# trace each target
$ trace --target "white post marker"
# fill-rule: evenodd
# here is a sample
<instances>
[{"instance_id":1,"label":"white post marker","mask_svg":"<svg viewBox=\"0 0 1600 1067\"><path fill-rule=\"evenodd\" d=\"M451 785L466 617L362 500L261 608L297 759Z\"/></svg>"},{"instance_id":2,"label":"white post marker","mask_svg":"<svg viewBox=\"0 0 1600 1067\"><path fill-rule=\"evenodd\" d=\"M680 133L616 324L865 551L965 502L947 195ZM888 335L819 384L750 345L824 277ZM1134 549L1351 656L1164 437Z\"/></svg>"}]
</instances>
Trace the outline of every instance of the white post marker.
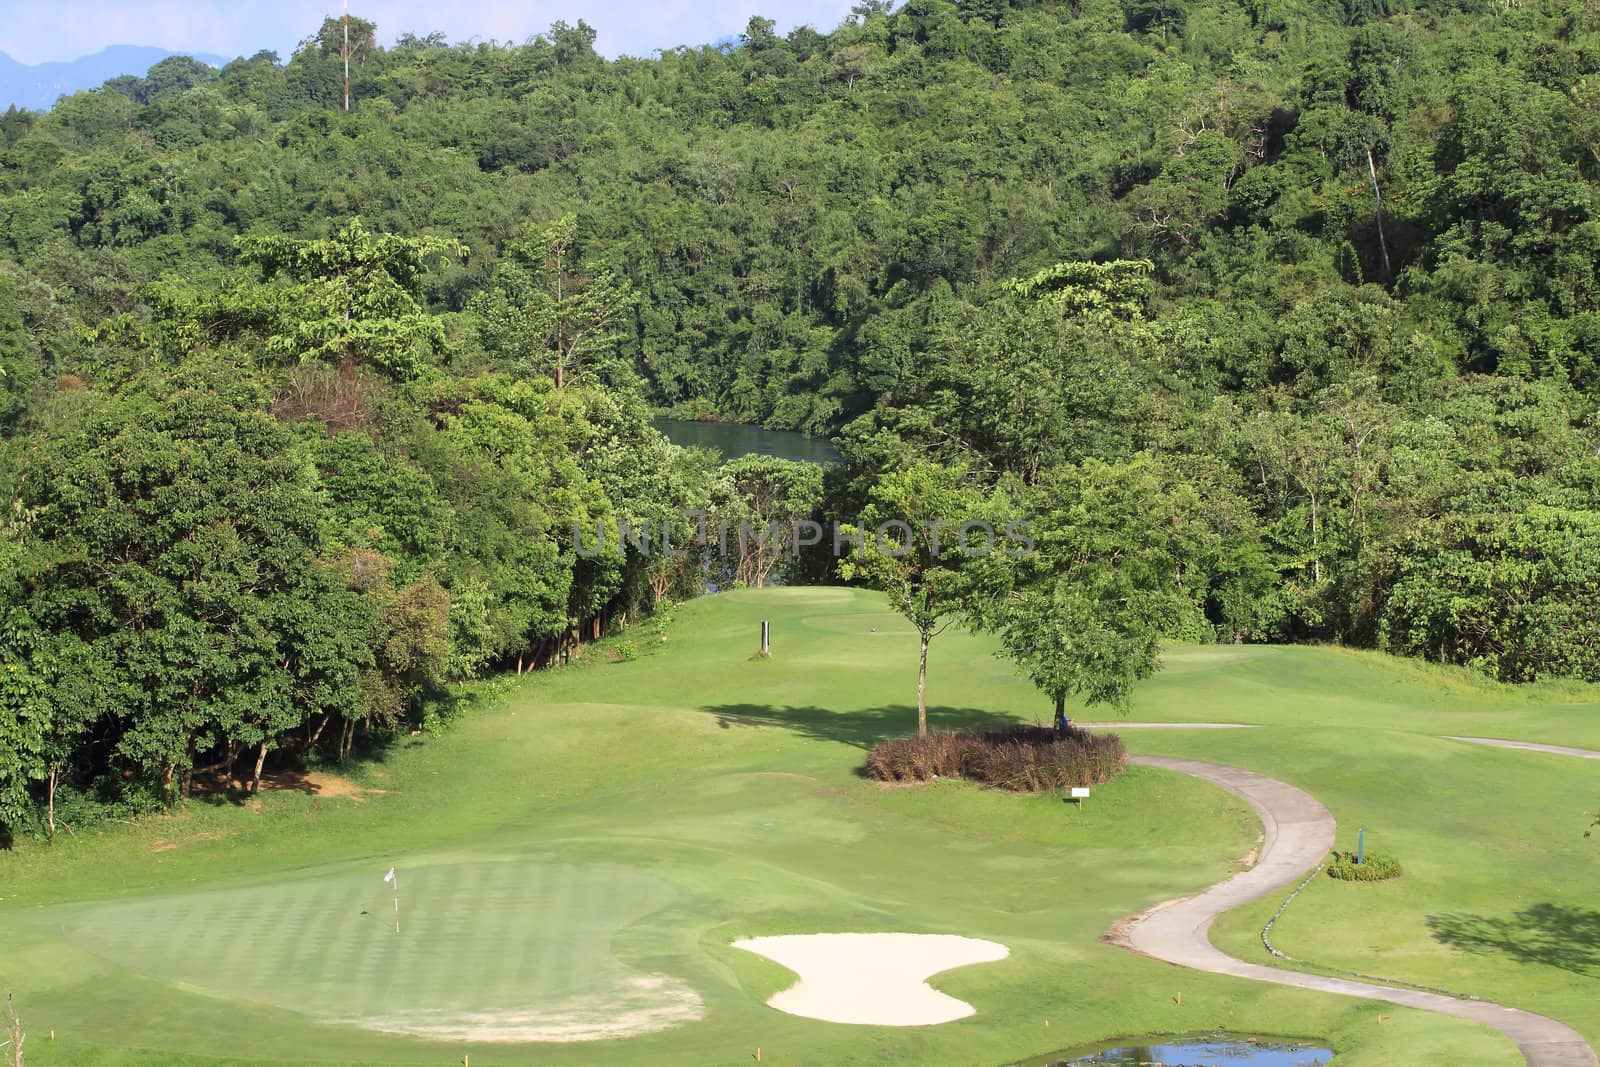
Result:
<instances>
[{"instance_id":1,"label":"white post marker","mask_svg":"<svg viewBox=\"0 0 1600 1067\"><path fill-rule=\"evenodd\" d=\"M395 868L391 868L384 878L384 882L392 884L394 893L394 905L395 933L400 933L400 921L398 895L398 880Z\"/></svg>"}]
</instances>

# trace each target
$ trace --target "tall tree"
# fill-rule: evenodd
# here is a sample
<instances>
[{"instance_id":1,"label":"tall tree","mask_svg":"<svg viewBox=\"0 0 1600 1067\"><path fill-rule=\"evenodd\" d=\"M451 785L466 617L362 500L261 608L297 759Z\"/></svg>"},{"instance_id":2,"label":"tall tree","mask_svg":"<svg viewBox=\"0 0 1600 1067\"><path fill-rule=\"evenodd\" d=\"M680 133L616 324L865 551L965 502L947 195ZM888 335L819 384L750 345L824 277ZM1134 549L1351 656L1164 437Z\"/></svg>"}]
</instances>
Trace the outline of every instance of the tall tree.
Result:
<instances>
[{"instance_id":1,"label":"tall tree","mask_svg":"<svg viewBox=\"0 0 1600 1067\"><path fill-rule=\"evenodd\" d=\"M0 271L0 433L21 410L28 392L35 384L39 373L38 362L24 330L18 305L16 286L7 273Z\"/></svg>"},{"instance_id":2,"label":"tall tree","mask_svg":"<svg viewBox=\"0 0 1600 1067\"><path fill-rule=\"evenodd\" d=\"M886 593L892 606L910 622L919 635L917 701L919 737L928 731L926 691L928 652L932 640L970 611L968 560L1004 550L990 522L997 510L969 481L964 468L928 465L883 475L872 488L857 526L842 529L852 540L852 552L839 564L839 575L848 581L859 580Z\"/></svg>"},{"instance_id":3,"label":"tall tree","mask_svg":"<svg viewBox=\"0 0 1600 1067\"><path fill-rule=\"evenodd\" d=\"M982 581L974 583L971 618L1000 635L1003 650L1053 702L1055 729L1064 732L1066 699L1079 694L1087 703L1126 708L1135 684L1156 671L1161 640L1176 633L1181 622L1198 618L1197 598L1205 596L1205 576L1196 565L1211 554L1197 496L1153 459L1143 455L1116 466L1095 460L1052 469L1019 499L1034 534L1034 551L1013 560L991 556Z\"/></svg>"},{"instance_id":4,"label":"tall tree","mask_svg":"<svg viewBox=\"0 0 1600 1067\"><path fill-rule=\"evenodd\" d=\"M467 254L466 246L457 241L434 236L406 237L386 233L372 234L357 217L330 238L306 240L277 234L242 238L236 242L241 262L258 266L266 280L283 279L283 290L257 294L273 309L273 327L263 340L267 351L291 360L371 365L397 380L413 377L445 345L442 321L428 312L421 298L421 282L431 260Z\"/></svg>"},{"instance_id":5,"label":"tall tree","mask_svg":"<svg viewBox=\"0 0 1600 1067\"><path fill-rule=\"evenodd\" d=\"M731 496L718 511L719 544L725 536L734 562L734 580L761 589L786 558L797 559L804 538L801 523L811 523L817 538L822 536L822 526L816 522L822 501L823 483L821 468L814 464L751 454L722 464L721 473L731 484Z\"/></svg>"},{"instance_id":6,"label":"tall tree","mask_svg":"<svg viewBox=\"0 0 1600 1067\"><path fill-rule=\"evenodd\" d=\"M183 384L156 382L113 399L88 398L42 432L18 498L36 513L29 532L48 564L27 578L22 602L58 659L70 638L85 643L93 677L71 668L55 671L52 704L73 706L84 688L93 690L104 715L115 716L115 753L125 767L154 776L169 797L199 769L226 771L247 744L259 744L303 719L302 679L319 674L345 686L370 654L358 637L319 652L309 648L304 620L351 615L334 601L330 584L313 580L320 540L316 502L306 484L306 466L290 447L286 431L254 406L260 395L227 379L225 370L186 366ZM325 656L350 658L352 668L335 668Z\"/></svg>"},{"instance_id":7,"label":"tall tree","mask_svg":"<svg viewBox=\"0 0 1600 1067\"><path fill-rule=\"evenodd\" d=\"M513 372L549 374L559 391L579 375L588 374L601 379L627 377L627 371L617 365L623 338L621 325L636 300L631 284L607 270L586 266L579 252L577 215L567 214L546 225L525 227L507 246L504 256L496 268L492 287L476 304L490 348L505 354Z\"/></svg>"}]
</instances>

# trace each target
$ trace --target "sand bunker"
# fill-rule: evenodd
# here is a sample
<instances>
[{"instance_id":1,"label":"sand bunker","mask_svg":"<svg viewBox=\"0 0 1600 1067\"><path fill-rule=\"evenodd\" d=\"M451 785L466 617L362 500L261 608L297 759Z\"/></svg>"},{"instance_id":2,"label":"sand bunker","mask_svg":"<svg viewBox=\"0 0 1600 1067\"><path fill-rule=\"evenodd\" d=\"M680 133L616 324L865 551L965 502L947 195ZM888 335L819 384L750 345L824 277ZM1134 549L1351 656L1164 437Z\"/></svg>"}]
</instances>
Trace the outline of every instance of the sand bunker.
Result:
<instances>
[{"instance_id":1,"label":"sand bunker","mask_svg":"<svg viewBox=\"0 0 1600 1067\"><path fill-rule=\"evenodd\" d=\"M769 999L769 1006L793 1015L840 1023L892 1026L922 1026L952 1021L975 1014L973 1006L929 987L927 977L959 967L1004 959L1009 955L1006 947L994 942L951 935L924 935L901 933L856 933L761 937L734 942L733 946L766 957L799 974L799 982Z\"/></svg>"},{"instance_id":2,"label":"sand bunker","mask_svg":"<svg viewBox=\"0 0 1600 1067\"><path fill-rule=\"evenodd\" d=\"M625 1038L660 1031L702 1018L704 1010L700 997L681 982L664 975L638 975L607 989L591 991L521 1011L482 1011L424 1010L384 1016L343 1019L338 1021L366 1029L439 1040L493 1043L564 1043Z\"/></svg>"}]
</instances>

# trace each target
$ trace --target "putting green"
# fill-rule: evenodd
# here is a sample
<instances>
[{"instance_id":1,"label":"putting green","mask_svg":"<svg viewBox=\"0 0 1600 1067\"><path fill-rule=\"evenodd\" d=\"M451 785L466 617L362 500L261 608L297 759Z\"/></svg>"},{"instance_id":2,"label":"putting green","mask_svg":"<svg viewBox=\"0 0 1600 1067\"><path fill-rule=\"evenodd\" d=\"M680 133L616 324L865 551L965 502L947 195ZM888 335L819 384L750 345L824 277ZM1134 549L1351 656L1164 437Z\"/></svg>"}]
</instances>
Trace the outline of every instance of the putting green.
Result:
<instances>
[{"instance_id":1,"label":"putting green","mask_svg":"<svg viewBox=\"0 0 1600 1067\"><path fill-rule=\"evenodd\" d=\"M620 929L663 908L676 894L663 881L622 868L517 862L444 864L400 871L402 913L396 930L393 893L377 871L73 909L60 917L62 931L75 942L130 970L215 994L273 1005L326 1022L425 1037L486 1042L575 1041L632 1036L694 1020L701 1015L701 1000L686 984L670 976L631 971L612 955L611 942Z\"/></svg>"}]
</instances>

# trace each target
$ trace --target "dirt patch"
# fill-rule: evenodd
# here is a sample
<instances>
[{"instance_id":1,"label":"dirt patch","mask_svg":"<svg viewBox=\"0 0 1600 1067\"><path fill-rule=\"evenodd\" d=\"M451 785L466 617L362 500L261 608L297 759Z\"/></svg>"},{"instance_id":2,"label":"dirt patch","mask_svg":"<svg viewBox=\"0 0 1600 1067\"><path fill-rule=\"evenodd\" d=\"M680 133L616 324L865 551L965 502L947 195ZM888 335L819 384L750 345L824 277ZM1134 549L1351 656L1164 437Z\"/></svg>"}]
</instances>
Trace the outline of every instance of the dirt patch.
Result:
<instances>
[{"instance_id":1,"label":"dirt patch","mask_svg":"<svg viewBox=\"0 0 1600 1067\"><path fill-rule=\"evenodd\" d=\"M320 771L301 771L284 769L263 773L260 785L262 792L297 792L322 798L353 798L359 800L368 795L382 794L384 790L360 785L344 777ZM249 791L249 779L236 778L225 783L221 776L195 779L192 789L194 796L227 794L236 797L247 795Z\"/></svg>"},{"instance_id":2,"label":"dirt patch","mask_svg":"<svg viewBox=\"0 0 1600 1067\"><path fill-rule=\"evenodd\" d=\"M383 794L385 790L361 786L347 778L321 772L286 772L273 776L274 780L270 786L267 776L263 777L263 787L279 790L292 790L324 797L353 797L358 799L366 795Z\"/></svg>"},{"instance_id":3,"label":"dirt patch","mask_svg":"<svg viewBox=\"0 0 1600 1067\"><path fill-rule=\"evenodd\" d=\"M222 839L224 835L218 832L204 832L176 841L158 837L152 844L151 853L162 853L171 851L194 844L217 841Z\"/></svg>"},{"instance_id":4,"label":"dirt patch","mask_svg":"<svg viewBox=\"0 0 1600 1067\"><path fill-rule=\"evenodd\" d=\"M1099 938L1100 942L1130 950L1141 955L1146 955L1133 946L1130 939L1131 931L1147 917L1168 907L1188 899L1188 895L1160 902L1132 915L1116 920L1104 935Z\"/></svg>"},{"instance_id":5,"label":"dirt patch","mask_svg":"<svg viewBox=\"0 0 1600 1067\"><path fill-rule=\"evenodd\" d=\"M1240 870L1247 870L1255 866L1258 860L1260 852L1265 840L1264 834L1258 834L1250 851L1237 863Z\"/></svg>"}]
</instances>

